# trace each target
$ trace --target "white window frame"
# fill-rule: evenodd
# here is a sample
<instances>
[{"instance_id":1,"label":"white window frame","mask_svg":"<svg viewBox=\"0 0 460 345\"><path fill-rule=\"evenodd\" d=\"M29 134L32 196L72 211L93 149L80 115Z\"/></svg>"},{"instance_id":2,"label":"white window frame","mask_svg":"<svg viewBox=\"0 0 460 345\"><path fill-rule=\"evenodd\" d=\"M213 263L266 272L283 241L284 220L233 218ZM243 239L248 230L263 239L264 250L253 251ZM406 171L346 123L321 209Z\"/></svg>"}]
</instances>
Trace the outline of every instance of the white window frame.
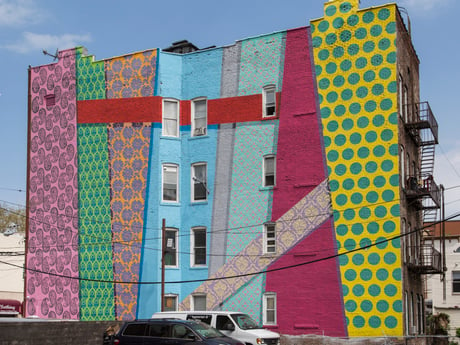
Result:
<instances>
[{"instance_id":1,"label":"white window frame","mask_svg":"<svg viewBox=\"0 0 460 345\"><path fill-rule=\"evenodd\" d=\"M169 203L175 203L179 202L179 167L177 164L169 163L164 163L166 164L162 164L162 202ZM176 174L176 179L175 183L176 191L176 197L173 201L173 199L165 199L165 186L166 188L165 179L165 172L171 172L171 174L175 168Z\"/></svg>"},{"instance_id":2,"label":"white window frame","mask_svg":"<svg viewBox=\"0 0 460 345\"><path fill-rule=\"evenodd\" d=\"M403 117L405 121L405 123L408 123L409 119L409 100L408 95L409 91L407 85L405 84L403 84Z\"/></svg>"},{"instance_id":3,"label":"white window frame","mask_svg":"<svg viewBox=\"0 0 460 345\"><path fill-rule=\"evenodd\" d=\"M269 222L264 224L263 242L264 244L264 254L271 255L276 255L276 223L272 222Z\"/></svg>"},{"instance_id":4,"label":"white window frame","mask_svg":"<svg viewBox=\"0 0 460 345\"><path fill-rule=\"evenodd\" d=\"M276 308L277 308L276 303L276 293L272 292L267 292L263 294L263 324L266 325L277 325ZM269 313L273 313L270 316Z\"/></svg>"},{"instance_id":5,"label":"white window frame","mask_svg":"<svg viewBox=\"0 0 460 345\"><path fill-rule=\"evenodd\" d=\"M180 111L180 102L175 99L171 99L167 98L169 99L163 99L162 106L162 134L163 136L172 137L179 137L179 125L180 115L179 117ZM165 102L166 103L172 103L176 104L176 114L166 114L165 110L166 110ZM168 128L170 127L166 125L167 121L171 121L171 122L175 121L175 124L174 129L175 133L168 133Z\"/></svg>"},{"instance_id":6,"label":"white window frame","mask_svg":"<svg viewBox=\"0 0 460 345\"><path fill-rule=\"evenodd\" d=\"M175 268L179 267L178 246L179 248L178 239L178 232L179 232L177 228L166 228L165 230L166 234L165 245L165 267L170 268ZM166 256L168 253L169 244L168 242L169 238L172 238L167 234L173 232L174 234L174 240L172 244L173 245L174 253L175 264L174 265L170 264L167 264Z\"/></svg>"},{"instance_id":7,"label":"white window frame","mask_svg":"<svg viewBox=\"0 0 460 345\"><path fill-rule=\"evenodd\" d=\"M191 135L192 137L203 136L207 134L208 115L207 98L205 97L198 97L200 98L193 99L191 102ZM203 102L204 102L205 106L205 109L204 124L197 126L197 124L198 120L204 118L202 117L196 117L196 104Z\"/></svg>"},{"instance_id":8,"label":"white window frame","mask_svg":"<svg viewBox=\"0 0 460 345\"><path fill-rule=\"evenodd\" d=\"M262 181L262 185L265 187L274 187L276 184L276 155L272 154L271 155L267 155L263 157ZM267 161L273 159L273 183L272 184L266 183L268 182L267 180L269 176L272 176L271 174L267 173Z\"/></svg>"},{"instance_id":9,"label":"white window frame","mask_svg":"<svg viewBox=\"0 0 460 345\"><path fill-rule=\"evenodd\" d=\"M407 247L406 247L408 242L407 235L407 231L406 227L407 227L405 218L401 218L401 228L402 226L401 232L403 235L401 239L402 245L402 251L403 259L404 263L407 263Z\"/></svg>"},{"instance_id":10,"label":"white window frame","mask_svg":"<svg viewBox=\"0 0 460 345\"><path fill-rule=\"evenodd\" d=\"M409 187L408 185L407 187L405 164L405 150L403 145L401 145L400 150L400 169L401 183L404 188L405 189Z\"/></svg>"},{"instance_id":11,"label":"white window frame","mask_svg":"<svg viewBox=\"0 0 460 345\"><path fill-rule=\"evenodd\" d=\"M176 294L165 294L164 297L164 305L165 311L177 311L178 309L178 295ZM168 308L167 307L167 302L166 304L167 299L173 299L174 307L174 309Z\"/></svg>"},{"instance_id":12,"label":"white window frame","mask_svg":"<svg viewBox=\"0 0 460 345\"><path fill-rule=\"evenodd\" d=\"M276 105L276 85L272 84L264 86L263 91L263 103L262 101L263 107L262 111L263 117L275 117L277 112ZM273 96L269 97L270 94L273 94Z\"/></svg>"},{"instance_id":13,"label":"white window frame","mask_svg":"<svg viewBox=\"0 0 460 345\"><path fill-rule=\"evenodd\" d=\"M191 201L194 202L202 202L207 201L207 196L209 192L207 185L207 163L205 162L199 162L197 163L193 163L191 167ZM197 199L197 197L195 191L195 185L200 185L204 187L205 191L204 200L203 198ZM196 170L194 170L198 167L203 167L204 165L204 182L203 180L203 176L196 176Z\"/></svg>"},{"instance_id":14,"label":"white window frame","mask_svg":"<svg viewBox=\"0 0 460 345\"><path fill-rule=\"evenodd\" d=\"M192 294L191 303L191 310L194 311L205 311L207 310L206 306L207 300L207 295L205 294ZM204 309L197 309L196 304L196 303L195 299L199 299L197 298L204 298Z\"/></svg>"},{"instance_id":15,"label":"white window frame","mask_svg":"<svg viewBox=\"0 0 460 345\"><path fill-rule=\"evenodd\" d=\"M195 227L191 229L191 266L194 267L206 267L207 265L207 231L206 227L205 227L199 226L201 227ZM196 237L198 232L203 232L204 230L204 236L205 244L204 242L205 258L205 263L199 264L201 263L196 263L196 253L197 249L203 249L203 246L197 247L196 242Z\"/></svg>"}]
</instances>

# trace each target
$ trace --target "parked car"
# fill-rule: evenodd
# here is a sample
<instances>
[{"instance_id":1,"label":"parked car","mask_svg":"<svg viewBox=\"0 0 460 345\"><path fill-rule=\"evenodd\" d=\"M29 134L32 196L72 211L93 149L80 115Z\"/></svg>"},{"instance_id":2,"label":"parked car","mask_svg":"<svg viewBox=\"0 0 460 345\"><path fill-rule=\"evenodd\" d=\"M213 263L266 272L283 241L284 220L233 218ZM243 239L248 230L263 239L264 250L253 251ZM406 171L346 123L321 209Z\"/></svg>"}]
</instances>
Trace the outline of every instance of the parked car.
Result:
<instances>
[{"instance_id":1,"label":"parked car","mask_svg":"<svg viewBox=\"0 0 460 345\"><path fill-rule=\"evenodd\" d=\"M177 318L185 320L198 320L207 324L215 328L228 336L236 339L247 345L279 345L280 334L270 331L261 327L248 315L244 313L231 311L175 311L173 312L160 312L153 314L152 318L163 318L167 317L172 318Z\"/></svg>"},{"instance_id":2,"label":"parked car","mask_svg":"<svg viewBox=\"0 0 460 345\"><path fill-rule=\"evenodd\" d=\"M223 334L214 328L204 323L190 320L170 319L149 319L145 320L137 320L125 322L117 333L113 338L113 345L180 345L188 344L205 345L245 345L240 342Z\"/></svg>"}]
</instances>

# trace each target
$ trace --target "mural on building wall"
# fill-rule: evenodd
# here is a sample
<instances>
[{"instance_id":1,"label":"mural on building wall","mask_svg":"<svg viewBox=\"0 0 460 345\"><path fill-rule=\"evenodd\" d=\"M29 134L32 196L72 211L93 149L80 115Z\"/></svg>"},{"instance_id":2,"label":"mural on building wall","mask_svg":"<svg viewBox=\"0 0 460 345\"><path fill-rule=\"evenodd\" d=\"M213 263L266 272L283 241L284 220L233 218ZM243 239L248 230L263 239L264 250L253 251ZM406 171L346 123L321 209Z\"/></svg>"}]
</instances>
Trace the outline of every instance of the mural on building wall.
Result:
<instances>
[{"instance_id":1,"label":"mural on building wall","mask_svg":"<svg viewBox=\"0 0 460 345\"><path fill-rule=\"evenodd\" d=\"M29 111L29 158L29 173L28 190L29 194L28 213L29 225L28 232L26 291L26 315L44 318L56 318L79 319L79 281L70 277L78 278L79 261L78 256L78 225L77 126L75 73L75 50L67 50L59 53L57 63L30 69L30 93L31 105ZM50 274L40 272L52 272Z\"/></svg>"},{"instance_id":2,"label":"mural on building wall","mask_svg":"<svg viewBox=\"0 0 460 345\"><path fill-rule=\"evenodd\" d=\"M114 308L114 293L113 282L112 237L110 200L111 189L110 189L107 128L107 124L78 124L78 171L79 193L79 228L80 242L79 253L80 257L79 264L80 277L84 280L80 280L80 319L85 320L113 319L115 315Z\"/></svg>"},{"instance_id":3,"label":"mural on building wall","mask_svg":"<svg viewBox=\"0 0 460 345\"><path fill-rule=\"evenodd\" d=\"M359 0L347 1L333 1L325 3L325 17L311 23L317 79L323 126L335 227L341 253L379 242L383 243L352 254L340 256L340 264L347 325L350 336L369 335L402 335L402 302L400 240L385 242L386 238L399 234L399 194L397 119L397 103L395 29L395 6L386 6L358 11Z\"/></svg>"},{"instance_id":4,"label":"mural on building wall","mask_svg":"<svg viewBox=\"0 0 460 345\"><path fill-rule=\"evenodd\" d=\"M262 295L267 292L277 293L277 330L290 334L313 333L335 336L402 335L401 265L399 240L384 240L399 233L399 182L398 169L395 5L358 10L358 0L325 2L325 17L311 22L311 26L238 41L235 45L180 55L160 52L154 49L97 62L82 49L60 52L59 63L31 69L30 212L28 267L82 279L55 278L31 271L27 272L28 314L44 317L65 317L89 320L147 318L160 307L160 237L156 235L164 217L170 227L178 228L178 268L167 269L167 293L178 296L178 309L189 310L193 293L205 293L207 309L240 309L262 323ZM180 136L164 138L161 127L163 97L180 98ZM191 201L191 163L207 162L209 199L195 204ZM162 163L178 164L178 203L162 203ZM191 99L198 96L207 97L207 135L191 137ZM190 234L194 226L206 226L207 264L193 268ZM262 87L276 84L276 115L262 118ZM263 157L276 155L276 186L263 187ZM265 254L264 223L276 223L276 255ZM346 255L348 251L368 246L381 240L380 244ZM55 94L55 104L46 106L47 96ZM296 282L290 279L294 271L282 269L295 265ZM195 280L183 286L179 282Z\"/></svg>"},{"instance_id":5,"label":"mural on building wall","mask_svg":"<svg viewBox=\"0 0 460 345\"><path fill-rule=\"evenodd\" d=\"M108 99L119 98L142 97L153 96L155 93L155 89L157 62L157 49L111 59L105 61L106 80L107 88L106 93Z\"/></svg>"},{"instance_id":6,"label":"mural on building wall","mask_svg":"<svg viewBox=\"0 0 460 345\"><path fill-rule=\"evenodd\" d=\"M106 97L105 74L104 61L95 61L93 56L87 56L87 51L83 48L76 48L77 56L76 64L77 80L77 101L84 100L105 99Z\"/></svg>"}]
</instances>

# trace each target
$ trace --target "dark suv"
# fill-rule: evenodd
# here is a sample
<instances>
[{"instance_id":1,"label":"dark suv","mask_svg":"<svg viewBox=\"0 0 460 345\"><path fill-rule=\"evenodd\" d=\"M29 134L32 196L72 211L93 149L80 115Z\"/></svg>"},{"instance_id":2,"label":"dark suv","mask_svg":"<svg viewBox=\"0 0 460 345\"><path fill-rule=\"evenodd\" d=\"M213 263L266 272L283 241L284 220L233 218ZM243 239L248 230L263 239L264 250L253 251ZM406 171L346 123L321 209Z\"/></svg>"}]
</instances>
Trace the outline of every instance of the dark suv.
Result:
<instances>
[{"instance_id":1,"label":"dark suv","mask_svg":"<svg viewBox=\"0 0 460 345\"><path fill-rule=\"evenodd\" d=\"M242 343L232 338L228 337L219 331L204 323L190 320L168 319L150 319L146 320L138 320L125 322L117 333L113 338L113 345L145 345L149 344L162 345L180 345L185 344L189 345L193 344L200 345L243 345Z\"/></svg>"}]
</instances>

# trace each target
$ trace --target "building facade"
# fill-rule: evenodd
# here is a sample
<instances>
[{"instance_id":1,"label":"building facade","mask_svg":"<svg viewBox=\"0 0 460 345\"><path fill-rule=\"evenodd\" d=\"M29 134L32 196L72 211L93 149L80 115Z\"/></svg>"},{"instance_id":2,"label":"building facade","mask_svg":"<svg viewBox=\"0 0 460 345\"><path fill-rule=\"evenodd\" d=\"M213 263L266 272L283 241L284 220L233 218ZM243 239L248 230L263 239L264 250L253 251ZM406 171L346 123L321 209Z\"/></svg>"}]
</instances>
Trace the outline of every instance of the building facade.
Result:
<instances>
[{"instance_id":1,"label":"building facade","mask_svg":"<svg viewBox=\"0 0 460 345\"><path fill-rule=\"evenodd\" d=\"M81 47L59 52L58 62L30 69L29 105L28 228L26 271L26 315L87 320L147 318L161 309L239 310L248 313L263 326L287 334L322 334L339 337L420 334L424 332L422 274L440 271L432 258L440 253L432 251L422 258L421 224L439 208L438 188L432 178L431 150L437 142L437 126L428 104L419 102L418 60L396 3L359 10L359 0L325 2L324 17L310 22L308 26L236 41L233 45L202 50L184 41L165 49L153 49L98 61Z\"/></svg>"},{"instance_id":2,"label":"building facade","mask_svg":"<svg viewBox=\"0 0 460 345\"><path fill-rule=\"evenodd\" d=\"M427 312L431 313L434 315L442 313L449 315L450 324L449 325L449 335L456 338L456 330L460 328L460 246L460 221L451 220L436 226L425 234L425 243L431 243L440 253L445 247L445 272L444 276L430 275L426 277L426 290Z\"/></svg>"}]
</instances>

